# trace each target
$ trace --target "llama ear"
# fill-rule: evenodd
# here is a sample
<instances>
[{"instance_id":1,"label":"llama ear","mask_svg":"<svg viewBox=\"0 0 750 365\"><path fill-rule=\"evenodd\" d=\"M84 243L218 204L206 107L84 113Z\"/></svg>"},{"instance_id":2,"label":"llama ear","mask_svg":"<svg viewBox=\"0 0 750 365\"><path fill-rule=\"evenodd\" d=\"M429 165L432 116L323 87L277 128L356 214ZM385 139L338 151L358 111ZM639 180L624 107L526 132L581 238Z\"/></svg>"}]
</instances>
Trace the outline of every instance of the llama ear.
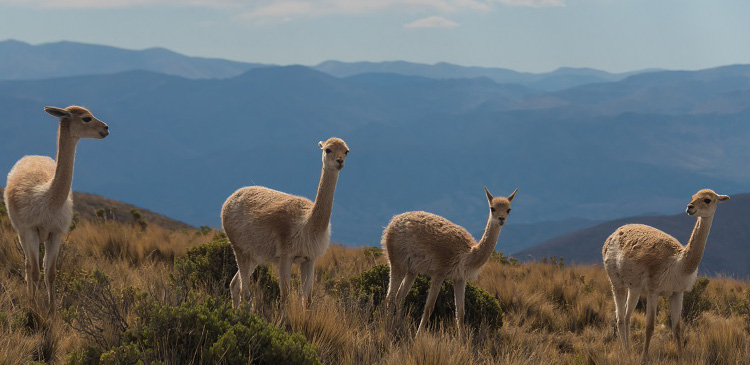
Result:
<instances>
[{"instance_id":1,"label":"llama ear","mask_svg":"<svg viewBox=\"0 0 750 365\"><path fill-rule=\"evenodd\" d=\"M492 203L493 197L486 187L485 185L484 189L486 193L487 198L490 204Z\"/></svg>"},{"instance_id":2,"label":"llama ear","mask_svg":"<svg viewBox=\"0 0 750 365\"><path fill-rule=\"evenodd\" d=\"M514 198L518 190L518 188L517 188L512 192L513 193L509 195L507 199L510 201L512 201Z\"/></svg>"},{"instance_id":3,"label":"llama ear","mask_svg":"<svg viewBox=\"0 0 750 365\"><path fill-rule=\"evenodd\" d=\"M47 113L53 116L61 118L66 117L71 117L70 113L66 110L62 108L51 106L45 106L44 109Z\"/></svg>"},{"instance_id":4,"label":"llama ear","mask_svg":"<svg viewBox=\"0 0 750 365\"><path fill-rule=\"evenodd\" d=\"M322 150L323 148L323 141L319 141L318 144L318 145Z\"/></svg>"},{"instance_id":5,"label":"llama ear","mask_svg":"<svg viewBox=\"0 0 750 365\"><path fill-rule=\"evenodd\" d=\"M730 199L730 196L726 195L719 195L718 198L719 201L722 202L726 201Z\"/></svg>"}]
</instances>

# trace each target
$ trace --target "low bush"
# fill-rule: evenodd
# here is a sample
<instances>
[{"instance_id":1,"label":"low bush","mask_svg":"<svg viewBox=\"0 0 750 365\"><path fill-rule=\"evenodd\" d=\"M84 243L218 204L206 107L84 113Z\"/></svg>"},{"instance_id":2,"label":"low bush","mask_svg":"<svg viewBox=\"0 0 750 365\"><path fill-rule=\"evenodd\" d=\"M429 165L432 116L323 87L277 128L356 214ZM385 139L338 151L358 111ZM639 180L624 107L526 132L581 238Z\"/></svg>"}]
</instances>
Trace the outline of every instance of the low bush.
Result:
<instances>
[{"instance_id":1,"label":"low bush","mask_svg":"<svg viewBox=\"0 0 750 365\"><path fill-rule=\"evenodd\" d=\"M467 282L465 293L465 322L475 329L480 327L482 323L486 323L492 330L502 327L502 310L498 300L482 289ZM385 298L388 286L390 270L387 265L379 265L354 277L348 281L341 281L340 290L342 294L362 299L364 298L371 299L374 305L379 305ZM415 321L419 321L424 308L430 283L430 279L420 275L416 280L405 300L405 307L409 309L409 314ZM437 299L431 320L445 321L446 320L453 321L455 314L455 303L453 295L453 286L451 280L446 280L443 284Z\"/></svg>"}]
</instances>

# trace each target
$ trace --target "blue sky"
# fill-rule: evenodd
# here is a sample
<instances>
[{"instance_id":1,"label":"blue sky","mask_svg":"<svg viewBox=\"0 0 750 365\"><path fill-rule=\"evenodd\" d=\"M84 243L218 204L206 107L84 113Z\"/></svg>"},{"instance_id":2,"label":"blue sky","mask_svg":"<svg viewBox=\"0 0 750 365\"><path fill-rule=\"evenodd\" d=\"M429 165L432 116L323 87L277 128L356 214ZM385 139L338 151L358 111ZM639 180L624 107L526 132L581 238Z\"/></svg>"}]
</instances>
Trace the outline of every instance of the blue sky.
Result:
<instances>
[{"instance_id":1,"label":"blue sky","mask_svg":"<svg viewBox=\"0 0 750 365\"><path fill-rule=\"evenodd\" d=\"M35 44L63 40L110 45L133 49L164 47L189 55L279 64L315 64L325 60L362 61L405 60L424 63L447 62L469 65L513 68L520 71L543 72L563 66L592 67L616 72L647 68L696 69L736 63L750 63L750 1L746 0L273 0L251 1L225 0L0 0L0 40L11 38Z\"/></svg>"}]
</instances>

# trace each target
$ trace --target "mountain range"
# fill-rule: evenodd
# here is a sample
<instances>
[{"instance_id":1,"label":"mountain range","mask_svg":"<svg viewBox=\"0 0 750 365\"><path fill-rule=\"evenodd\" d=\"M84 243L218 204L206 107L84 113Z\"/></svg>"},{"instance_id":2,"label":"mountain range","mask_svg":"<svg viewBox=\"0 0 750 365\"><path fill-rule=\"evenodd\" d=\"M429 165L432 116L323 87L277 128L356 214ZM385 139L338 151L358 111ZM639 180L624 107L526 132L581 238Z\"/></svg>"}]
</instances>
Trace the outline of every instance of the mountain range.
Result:
<instances>
[{"instance_id":1,"label":"mountain range","mask_svg":"<svg viewBox=\"0 0 750 365\"><path fill-rule=\"evenodd\" d=\"M497 246L506 252L515 252L553 238L609 220L651 212L658 214L672 212L699 188L709 187L727 195L750 191L750 170L742 168L750 155L750 65L736 65L696 71L649 71L549 91L523 83L498 82L489 75L447 77L431 74L434 65L409 64L420 72L390 72L387 62L369 72L334 75L335 63L325 63L316 67L260 65L222 75L212 74L209 67L199 68L192 76L133 65L132 69L114 73L92 66L84 76L62 66L54 76L16 74L19 79L0 81L0 134L6 138L0 146L0 171L7 171L22 154L54 155L56 121L41 110L44 105L83 104L110 125L111 135L104 140L86 140L79 143L74 188L137 204L192 224L219 226L220 205L236 188L256 184L314 198L321 167L317 142L334 135L344 138L352 149L346 167L341 173L334 203L332 240L352 244L378 245L380 233L392 215L409 210L426 210L441 214L480 236L488 215L483 185L495 194L507 194L519 186L512 213ZM8 61L7 42L0 42L0 76L22 66ZM190 62L193 58L177 55L180 62Z\"/></svg>"},{"instance_id":2,"label":"mountain range","mask_svg":"<svg viewBox=\"0 0 750 365\"><path fill-rule=\"evenodd\" d=\"M513 255L523 260L554 256L563 257L567 262L584 263L602 263L601 250L606 238L622 225L632 223L646 224L661 229L679 240L685 246L691 235L696 219L683 213L674 215L629 217L601 223L597 225L548 240L534 247L518 252ZM750 215L750 194L736 194L729 201L718 206L699 271L705 274L727 274L745 278L750 277L750 250L748 246L750 239L750 226L746 223ZM690 200L686 196L685 205Z\"/></svg>"}]
</instances>

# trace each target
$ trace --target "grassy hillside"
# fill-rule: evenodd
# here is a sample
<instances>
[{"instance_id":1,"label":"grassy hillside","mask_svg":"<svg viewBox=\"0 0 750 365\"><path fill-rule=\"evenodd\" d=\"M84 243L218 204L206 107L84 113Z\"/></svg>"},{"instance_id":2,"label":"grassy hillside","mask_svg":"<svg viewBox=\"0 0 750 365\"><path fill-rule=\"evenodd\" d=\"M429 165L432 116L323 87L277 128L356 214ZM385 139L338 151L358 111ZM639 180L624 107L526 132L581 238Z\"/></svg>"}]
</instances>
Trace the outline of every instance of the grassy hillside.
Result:
<instances>
[{"instance_id":1,"label":"grassy hillside","mask_svg":"<svg viewBox=\"0 0 750 365\"><path fill-rule=\"evenodd\" d=\"M170 363L228 363L246 361L249 353L257 364L270 359L292 363L376 363L401 364L448 363L536 364L543 363L637 363L638 355L622 352L613 331L614 309L606 276L599 266L566 266L549 260L545 263L512 264L499 255L494 256L474 284L497 300L504 314L501 328L480 324L465 338L457 334L451 320L433 320L431 331L414 339L417 318L396 322L383 316L381 307L373 303L383 293L385 280L372 270L385 261L378 249L333 247L317 262L313 309L304 312L295 300L286 317L277 310L274 274L262 271L254 290L252 315L248 306L232 311L226 284L234 272L233 258L224 238L191 230L171 231L153 224L143 229L114 221L81 223L66 237L58 265L58 317L49 317L26 296L23 278L23 257L5 216L0 223L0 363L24 363L34 360L56 363L127 363L142 358ZM717 277L699 279L696 290L685 299L687 363L740 364L750 357L750 283ZM675 352L667 322L668 309L661 305L651 354L655 364L674 364ZM644 310L636 309L633 326L635 349L643 344ZM450 293L438 306L453 302ZM262 345L263 338L275 338L266 345ZM298 286L299 277L295 270L293 281Z\"/></svg>"},{"instance_id":2,"label":"grassy hillside","mask_svg":"<svg viewBox=\"0 0 750 365\"><path fill-rule=\"evenodd\" d=\"M95 194L80 192L74 192L74 210L77 215L77 219L92 221L103 220L113 220L122 223L138 224L138 216L147 224L154 224L167 229L174 230L195 228L188 224L131 204L120 201ZM2 202L4 188L0 185L0 202Z\"/></svg>"}]
</instances>

